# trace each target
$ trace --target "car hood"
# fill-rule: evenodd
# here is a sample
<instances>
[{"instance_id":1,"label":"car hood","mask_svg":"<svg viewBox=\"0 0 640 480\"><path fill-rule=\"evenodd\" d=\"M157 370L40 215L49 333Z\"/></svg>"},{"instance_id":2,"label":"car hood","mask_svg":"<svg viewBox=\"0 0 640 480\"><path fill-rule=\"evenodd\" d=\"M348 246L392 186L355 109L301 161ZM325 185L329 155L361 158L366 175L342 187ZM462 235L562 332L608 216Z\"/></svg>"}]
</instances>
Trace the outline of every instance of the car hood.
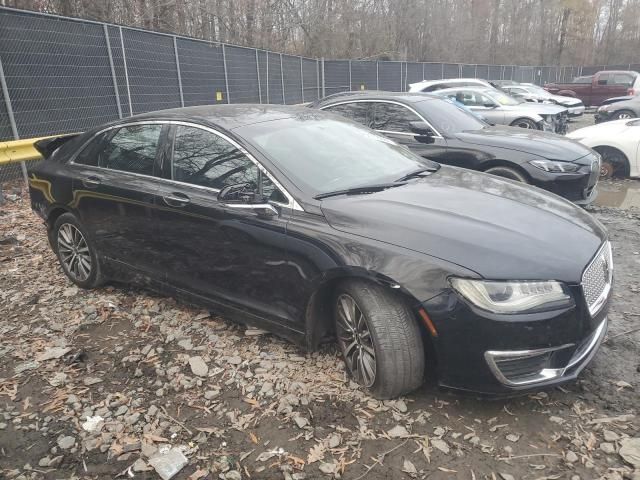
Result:
<instances>
[{"instance_id":1,"label":"car hood","mask_svg":"<svg viewBox=\"0 0 640 480\"><path fill-rule=\"evenodd\" d=\"M539 115L555 115L566 111L566 107L550 103L546 104L534 102L524 102L517 105L508 105L500 107L507 111L529 111L535 113Z\"/></svg>"},{"instance_id":2,"label":"car hood","mask_svg":"<svg viewBox=\"0 0 640 480\"><path fill-rule=\"evenodd\" d=\"M550 94L547 98L548 98L557 102L563 106L571 106L569 107L577 106L581 104L582 104L582 100L572 97L557 95Z\"/></svg>"},{"instance_id":3,"label":"car hood","mask_svg":"<svg viewBox=\"0 0 640 480\"><path fill-rule=\"evenodd\" d=\"M323 199L321 208L329 224L337 230L391 244L457 264L489 279L558 280L573 284L579 283L583 271L606 237L605 228L586 212L561 198L538 189L481 173L443 165L439 171L423 179L413 181L405 185L366 195L342 196Z\"/></svg>"},{"instance_id":4,"label":"car hood","mask_svg":"<svg viewBox=\"0 0 640 480\"><path fill-rule=\"evenodd\" d=\"M498 147L530 154L548 159L568 161L575 161L591 153L590 149L581 144L560 135L522 128L501 126L492 126L480 130L468 131L455 134L456 138L463 142L476 145Z\"/></svg>"},{"instance_id":5,"label":"car hood","mask_svg":"<svg viewBox=\"0 0 640 480\"><path fill-rule=\"evenodd\" d=\"M572 139L581 139L602 138L610 139L615 137L632 128L640 129L638 124L640 123L638 119L624 119L620 120L615 120L602 123L579 129L569 133L566 136Z\"/></svg>"}]
</instances>

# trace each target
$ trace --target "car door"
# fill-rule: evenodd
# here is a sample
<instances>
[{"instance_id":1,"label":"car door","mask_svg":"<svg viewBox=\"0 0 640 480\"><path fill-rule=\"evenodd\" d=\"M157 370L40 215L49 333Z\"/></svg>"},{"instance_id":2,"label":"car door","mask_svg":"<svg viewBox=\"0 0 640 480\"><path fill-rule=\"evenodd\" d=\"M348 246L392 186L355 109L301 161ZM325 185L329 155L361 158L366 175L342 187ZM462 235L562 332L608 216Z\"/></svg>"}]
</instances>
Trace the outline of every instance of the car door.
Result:
<instances>
[{"instance_id":1,"label":"car door","mask_svg":"<svg viewBox=\"0 0 640 480\"><path fill-rule=\"evenodd\" d=\"M290 288L287 284L286 226L291 213L287 198L255 160L238 144L220 132L200 126L178 124L173 127L170 135L173 141L171 161L165 162L163 174L166 180L158 192L161 201L156 216L157 239L164 258L167 281L177 288L220 304L284 323L294 322L288 307ZM219 191L231 186L235 193L229 194L232 199L218 200ZM250 198L264 197L262 211Z\"/></svg>"},{"instance_id":2,"label":"car door","mask_svg":"<svg viewBox=\"0 0 640 480\"><path fill-rule=\"evenodd\" d=\"M436 161L443 160L446 155L448 146L446 141L439 132L414 110L403 104L386 101L372 101L372 108L373 120L371 127L400 144L408 147L415 153L425 158ZM423 123L434 133L428 140L412 131L412 122Z\"/></svg>"},{"instance_id":3,"label":"car door","mask_svg":"<svg viewBox=\"0 0 640 480\"><path fill-rule=\"evenodd\" d=\"M71 161L69 167L72 175L73 197L70 205L76 212L94 240L101 255L121 264L161 279L163 273L154 247L153 224L153 212L158 184L162 182L157 176L159 169L160 146L167 127L160 123L128 125L107 130L94 137Z\"/></svg>"}]
</instances>

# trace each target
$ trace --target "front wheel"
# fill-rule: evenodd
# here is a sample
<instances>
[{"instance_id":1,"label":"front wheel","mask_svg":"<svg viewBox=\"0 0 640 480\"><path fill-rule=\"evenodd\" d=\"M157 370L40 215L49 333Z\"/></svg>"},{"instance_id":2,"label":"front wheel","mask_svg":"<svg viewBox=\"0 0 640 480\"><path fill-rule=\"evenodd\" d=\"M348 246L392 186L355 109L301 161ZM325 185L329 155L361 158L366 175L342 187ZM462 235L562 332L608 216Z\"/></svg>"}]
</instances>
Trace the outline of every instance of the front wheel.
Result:
<instances>
[{"instance_id":1,"label":"front wheel","mask_svg":"<svg viewBox=\"0 0 640 480\"><path fill-rule=\"evenodd\" d=\"M65 213L56 220L52 234L53 243L60 263L64 272L71 281L82 288L94 288L102 284L104 280L102 276L97 253L84 228L76 217L70 213Z\"/></svg>"},{"instance_id":2,"label":"front wheel","mask_svg":"<svg viewBox=\"0 0 640 480\"><path fill-rule=\"evenodd\" d=\"M485 170L485 174L486 173L513 180L523 183L529 183L524 175L518 171L512 168L503 166L497 166Z\"/></svg>"},{"instance_id":3,"label":"front wheel","mask_svg":"<svg viewBox=\"0 0 640 480\"><path fill-rule=\"evenodd\" d=\"M614 115L614 118L619 120L622 119L629 119L636 118L636 114L632 111L628 110L621 110Z\"/></svg>"},{"instance_id":4,"label":"front wheel","mask_svg":"<svg viewBox=\"0 0 640 480\"><path fill-rule=\"evenodd\" d=\"M380 286L360 280L347 280L339 287L336 297L334 314L335 318L337 342L341 350L349 373L356 382L368 389L373 396L380 399L394 398L418 388L423 382L425 366L425 354L421 334L414 316L404 302L386 289Z\"/></svg>"},{"instance_id":5,"label":"front wheel","mask_svg":"<svg viewBox=\"0 0 640 480\"><path fill-rule=\"evenodd\" d=\"M627 157L620 151L614 148L608 147L597 147L593 148L601 155L600 179L621 178L625 178L629 176L630 172L629 163Z\"/></svg>"},{"instance_id":6,"label":"front wheel","mask_svg":"<svg viewBox=\"0 0 640 480\"><path fill-rule=\"evenodd\" d=\"M538 130L540 129L537 123L534 121L530 119L526 118L519 118L512 122L510 125L511 126L528 129L533 129Z\"/></svg>"}]
</instances>

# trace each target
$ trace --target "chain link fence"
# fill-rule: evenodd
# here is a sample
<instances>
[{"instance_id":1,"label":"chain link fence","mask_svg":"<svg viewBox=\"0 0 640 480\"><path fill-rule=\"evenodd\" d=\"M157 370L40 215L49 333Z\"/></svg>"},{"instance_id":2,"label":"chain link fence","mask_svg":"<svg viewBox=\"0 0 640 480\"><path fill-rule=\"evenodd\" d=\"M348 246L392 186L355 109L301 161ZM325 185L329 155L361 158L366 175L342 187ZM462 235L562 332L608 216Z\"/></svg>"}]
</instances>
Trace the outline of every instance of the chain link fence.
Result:
<instances>
[{"instance_id":1,"label":"chain link fence","mask_svg":"<svg viewBox=\"0 0 640 480\"><path fill-rule=\"evenodd\" d=\"M153 110L205 104L249 103L296 104L313 101L324 96L348 90L373 90L408 91L410 84L426 79L473 77L494 80L508 79L539 84L570 81L575 76L591 74L604 69L640 70L640 65L572 67L530 66L382 61L314 59L95 22L0 7L0 77L2 89L0 104L0 142L10 140L82 131L106 122ZM0 151L0 186L18 180L26 171L21 165L4 162Z\"/></svg>"}]
</instances>

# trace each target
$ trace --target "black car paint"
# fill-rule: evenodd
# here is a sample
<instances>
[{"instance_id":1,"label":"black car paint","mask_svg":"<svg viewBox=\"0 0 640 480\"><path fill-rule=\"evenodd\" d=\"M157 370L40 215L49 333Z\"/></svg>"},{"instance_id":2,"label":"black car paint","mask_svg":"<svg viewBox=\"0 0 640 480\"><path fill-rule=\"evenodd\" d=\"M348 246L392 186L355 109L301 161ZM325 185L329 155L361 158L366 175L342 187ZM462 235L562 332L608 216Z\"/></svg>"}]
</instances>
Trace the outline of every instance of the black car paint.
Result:
<instances>
[{"instance_id":1,"label":"black car paint","mask_svg":"<svg viewBox=\"0 0 640 480\"><path fill-rule=\"evenodd\" d=\"M168 191L195 194L188 186L165 180L169 149L159 148L156 164L157 178L140 176L123 180L121 172L86 170L68 160L99 128L68 141L48 159L29 169L32 206L47 222L48 228L62 212L73 212L88 226L91 239L99 245L106 274L116 279L140 281L155 289L193 301L223 313L240 322L262 326L311 350L331 336L331 294L338 280L357 276L393 289L415 310L424 306L440 333L430 341L441 385L454 388L496 393L513 392L495 379L480 356L486 348L526 349L577 341L591 332L608 309L603 307L596 320L589 317L579 285L582 271L607 237L604 228L588 214L562 199L481 173L444 166L424 179L417 179L399 187L368 195L332 197L319 202L298 189L264 156L243 139L244 125L281 118L336 117L330 114L289 107L239 105L189 108L143 115L113 123L181 121L208 126L238 141L268 170L299 203L303 209L281 208L277 218L262 218L250 211L227 211L217 200L214 192L203 192L190 211L174 208L162 201ZM450 276L501 279L559 279L570 285L576 306L562 310L524 315L494 315L479 311L453 292L449 284ZM100 188L85 184L88 177L100 177ZM220 250L227 257L220 263Z\"/></svg>"},{"instance_id":2,"label":"black car paint","mask_svg":"<svg viewBox=\"0 0 640 480\"><path fill-rule=\"evenodd\" d=\"M595 198L595 186L598 177L592 173L593 152L589 148L565 137L544 132L513 127L497 126L488 126L482 129L452 133L440 132L441 136L433 137L428 144L417 136L409 135L405 133L381 132L425 158L441 163L480 171L484 171L495 166L506 166L518 170L531 184L552 192L576 203L588 203ZM377 101L391 101L409 106L429 121L429 110L432 103L446 101L434 96L425 94L405 94L357 92L350 96L346 94L313 103L314 108L325 109L350 102ZM570 173L547 172L530 164L531 160L552 160L572 162L582 165L578 171Z\"/></svg>"}]
</instances>

